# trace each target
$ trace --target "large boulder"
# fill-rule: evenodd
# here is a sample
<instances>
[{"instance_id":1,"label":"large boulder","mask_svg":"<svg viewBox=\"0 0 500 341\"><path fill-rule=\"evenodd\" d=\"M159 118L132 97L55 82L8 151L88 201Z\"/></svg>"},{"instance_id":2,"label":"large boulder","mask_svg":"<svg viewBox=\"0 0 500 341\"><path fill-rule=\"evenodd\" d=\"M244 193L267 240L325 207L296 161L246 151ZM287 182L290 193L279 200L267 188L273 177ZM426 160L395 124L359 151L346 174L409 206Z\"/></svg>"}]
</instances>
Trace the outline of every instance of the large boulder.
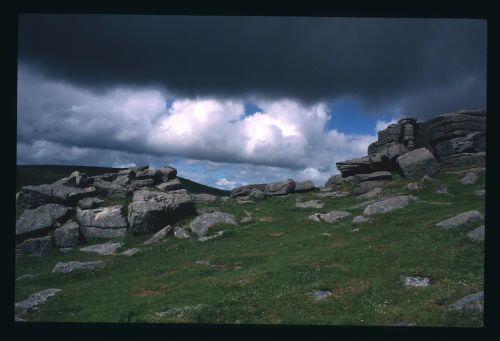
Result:
<instances>
[{"instance_id":1,"label":"large boulder","mask_svg":"<svg viewBox=\"0 0 500 341\"><path fill-rule=\"evenodd\" d=\"M336 163L337 169L341 172L343 177L346 177L352 175L363 173L370 173L374 171L371 160L369 156L364 156L366 157L356 158Z\"/></svg>"},{"instance_id":2,"label":"large boulder","mask_svg":"<svg viewBox=\"0 0 500 341\"><path fill-rule=\"evenodd\" d=\"M152 233L167 225L172 224L181 219L196 213L194 203L190 195L184 190L165 192L142 190L134 192L133 199L128 208L128 220L130 227L134 233L138 234L145 233Z\"/></svg>"},{"instance_id":3,"label":"large boulder","mask_svg":"<svg viewBox=\"0 0 500 341\"><path fill-rule=\"evenodd\" d=\"M250 198L256 199L257 200L261 200L265 199L266 195L263 191L257 188L252 188L248 196Z\"/></svg>"},{"instance_id":4,"label":"large boulder","mask_svg":"<svg viewBox=\"0 0 500 341\"><path fill-rule=\"evenodd\" d=\"M412 201L417 199L414 196L401 194L400 195L396 195L371 202L364 208L363 214L369 216L377 214L381 214L390 212L394 210L404 208Z\"/></svg>"},{"instance_id":5,"label":"large boulder","mask_svg":"<svg viewBox=\"0 0 500 341\"><path fill-rule=\"evenodd\" d=\"M215 225L222 223L237 225L235 217L232 214L220 212L213 212L207 213L202 214L197 217L190 223L190 227L191 231L197 234L198 236L203 237L208 233L209 228Z\"/></svg>"},{"instance_id":6,"label":"large boulder","mask_svg":"<svg viewBox=\"0 0 500 341\"><path fill-rule=\"evenodd\" d=\"M88 187L89 185L87 177L85 173L82 173L78 171L74 171L76 172L71 173L69 177L61 179L55 182L54 185L60 185L76 187Z\"/></svg>"},{"instance_id":7,"label":"large boulder","mask_svg":"<svg viewBox=\"0 0 500 341\"><path fill-rule=\"evenodd\" d=\"M104 200L94 197L89 197L80 200L77 202L77 206L82 209L90 209L99 207L104 201Z\"/></svg>"},{"instance_id":8,"label":"large boulder","mask_svg":"<svg viewBox=\"0 0 500 341\"><path fill-rule=\"evenodd\" d=\"M158 184L162 182L164 177L164 173L158 169L147 169L140 171L136 172L135 177L135 179L140 180L144 180L148 179L153 180L153 184Z\"/></svg>"},{"instance_id":9,"label":"large boulder","mask_svg":"<svg viewBox=\"0 0 500 341\"><path fill-rule=\"evenodd\" d=\"M377 181L388 180L392 180L392 176L391 172L387 171L376 171L376 172L365 174L357 174L353 176L349 179L350 182L356 184L368 181Z\"/></svg>"},{"instance_id":10,"label":"large boulder","mask_svg":"<svg viewBox=\"0 0 500 341\"><path fill-rule=\"evenodd\" d=\"M344 182L342 176L342 174L336 174L328 179L325 184L324 187L327 188L331 188L336 190L340 189L340 187L343 183Z\"/></svg>"},{"instance_id":11,"label":"large boulder","mask_svg":"<svg viewBox=\"0 0 500 341\"><path fill-rule=\"evenodd\" d=\"M80 230L79 225L75 222L71 221L58 228L54 232L54 236L55 244L60 248L64 248L77 246L79 244L80 236Z\"/></svg>"},{"instance_id":12,"label":"large boulder","mask_svg":"<svg viewBox=\"0 0 500 341\"><path fill-rule=\"evenodd\" d=\"M298 193L311 191L316 189L313 182L309 180L301 182L296 182L295 185L294 192Z\"/></svg>"},{"instance_id":13,"label":"large boulder","mask_svg":"<svg viewBox=\"0 0 500 341\"><path fill-rule=\"evenodd\" d=\"M427 175L432 176L439 172L439 164L433 154L426 148L419 148L402 155L397 158L397 163L403 173L404 177L409 178L419 178L423 177Z\"/></svg>"},{"instance_id":14,"label":"large boulder","mask_svg":"<svg viewBox=\"0 0 500 341\"><path fill-rule=\"evenodd\" d=\"M265 187L264 192L267 196L277 196L286 195L293 192L295 187L295 182L291 179L287 179L287 180L279 182L267 184Z\"/></svg>"},{"instance_id":15,"label":"large boulder","mask_svg":"<svg viewBox=\"0 0 500 341\"><path fill-rule=\"evenodd\" d=\"M177 174L177 170L174 168L169 166L165 166L160 168L159 167L160 174L161 172L162 181L165 182L176 179Z\"/></svg>"},{"instance_id":16,"label":"large boulder","mask_svg":"<svg viewBox=\"0 0 500 341\"><path fill-rule=\"evenodd\" d=\"M97 191L93 186L89 187L81 188L63 185L55 183L57 184L47 184L35 186L22 186L20 192L16 196L16 203L17 207L26 208L35 208L48 203L55 203L73 206L80 200L86 197L89 197L97 195Z\"/></svg>"},{"instance_id":17,"label":"large boulder","mask_svg":"<svg viewBox=\"0 0 500 341\"><path fill-rule=\"evenodd\" d=\"M23 212L16 224L16 238L23 240L31 236L38 236L46 234L51 229L59 226L66 221L70 217L74 210L72 208L57 204L47 204L32 210L27 209Z\"/></svg>"},{"instance_id":18,"label":"large boulder","mask_svg":"<svg viewBox=\"0 0 500 341\"><path fill-rule=\"evenodd\" d=\"M21 245L22 253L29 256L44 256L48 254L52 248L53 244L51 235L39 238L33 238L25 240Z\"/></svg>"},{"instance_id":19,"label":"large boulder","mask_svg":"<svg viewBox=\"0 0 500 341\"><path fill-rule=\"evenodd\" d=\"M263 192L265 191L266 184L249 184L251 185L246 185L235 188L231 191L230 196L231 198L235 197L248 196L252 190L254 188L259 190Z\"/></svg>"}]
</instances>

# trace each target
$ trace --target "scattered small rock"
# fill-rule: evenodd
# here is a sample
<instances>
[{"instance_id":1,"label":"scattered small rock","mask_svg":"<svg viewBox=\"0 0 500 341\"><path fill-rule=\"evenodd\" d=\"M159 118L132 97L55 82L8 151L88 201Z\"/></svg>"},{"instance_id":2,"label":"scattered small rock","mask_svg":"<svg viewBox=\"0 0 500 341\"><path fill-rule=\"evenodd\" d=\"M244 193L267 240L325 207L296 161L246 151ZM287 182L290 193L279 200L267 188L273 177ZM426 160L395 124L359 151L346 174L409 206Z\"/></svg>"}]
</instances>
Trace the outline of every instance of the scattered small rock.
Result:
<instances>
[{"instance_id":1,"label":"scattered small rock","mask_svg":"<svg viewBox=\"0 0 500 341\"><path fill-rule=\"evenodd\" d=\"M447 187L443 185L436 187L436 193L441 194L450 194Z\"/></svg>"},{"instance_id":2,"label":"scattered small rock","mask_svg":"<svg viewBox=\"0 0 500 341\"><path fill-rule=\"evenodd\" d=\"M240 222L241 223L243 224L252 222L253 221L253 217L252 214L246 211L245 212L245 217L242 218Z\"/></svg>"},{"instance_id":3,"label":"scattered small rock","mask_svg":"<svg viewBox=\"0 0 500 341\"><path fill-rule=\"evenodd\" d=\"M401 282L404 286L415 287L426 287L428 286L430 281L428 278L422 277L401 276L400 276L400 280Z\"/></svg>"},{"instance_id":4,"label":"scattered small rock","mask_svg":"<svg viewBox=\"0 0 500 341\"><path fill-rule=\"evenodd\" d=\"M133 256L142 252L141 251L139 248L132 248L120 253L118 253L118 255L129 256Z\"/></svg>"},{"instance_id":5,"label":"scattered small rock","mask_svg":"<svg viewBox=\"0 0 500 341\"><path fill-rule=\"evenodd\" d=\"M304 202L298 203L297 202L295 206L298 208L314 208L319 209L323 207L325 205L319 200L312 200Z\"/></svg>"},{"instance_id":6,"label":"scattered small rock","mask_svg":"<svg viewBox=\"0 0 500 341\"><path fill-rule=\"evenodd\" d=\"M150 245L156 243L161 240L169 234L172 229L173 228L169 225L166 226L157 232L149 239L142 244L146 245Z\"/></svg>"},{"instance_id":7,"label":"scattered small rock","mask_svg":"<svg viewBox=\"0 0 500 341\"><path fill-rule=\"evenodd\" d=\"M336 192L319 193L315 194L319 197L326 198L341 198L350 195L350 193L348 192L338 191L334 191Z\"/></svg>"},{"instance_id":8,"label":"scattered small rock","mask_svg":"<svg viewBox=\"0 0 500 341\"><path fill-rule=\"evenodd\" d=\"M330 296L331 296L331 292L329 291L315 290L317 291L313 291L312 295L317 301L322 300Z\"/></svg>"},{"instance_id":9,"label":"scattered small rock","mask_svg":"<svg viewBox=\"0 0 500 341\"><path fill-rule=\"evenodd\" d=\"M485 235L485 225L481 225L468 233L467 234L466 236L473 241L484 241Z\"/></svg>"},{"instance_id":10,"label":"scattered small rock","mask_svg":"<svg viewBox=\"0 0 500 341\"><path fill-rule=\"evenodd\" d=\"M60 252L66 254L64 253L68 253L74 250L74 248L72 247L68 247L64 248L60 248L59 250Z\"/></svg>"},{"instance_id":11,"label":"scattered small rock","mask_svg":"<svg viewBox=\"0 0 500 341\"><path fill-rule=\"evenodd\" d=\"M403 208L407 206L412 200L416 200L416 197L409 195L397 195L390 197L386 198L373 202L366 206L363 212L364 215L369 215L382 214L390 212L394 210Z\"/></svg>"},{"instance_id":12,"label":"scattered small rock","mask_svg":"<svg viewBox=\"0 0 500 341\"><path fill-rule=\"evenodd\" d=\"M15 309L16 313L23 313L36 311L38 308L38 306L46 301L51 297L62 291L62 289L50 288L51 289L46 289L35 293L31 295L25 300L15 303Z\"/></svg>"},{"instance_id":13,"label":"scattered small rock","mask_svg":"<svg viewBox=\"0 0 500 341\"><path fill-rule=\"evenodd\" d=\"M421 184L413 182L414 183L408 183L406 187L408 190L413 191L419 191L425 188L424 187L422 184Z\"/></svg>"},{"instance_id":14,"label":"scattered small rock","mask_svg":"<svg viewBox=\"0 0 500 341\"><path fill-rule=\"evenodd\" d=\"M373 219L362 216L358 216L354 217L354 218L352 222L354 224L358 224L366 222L369 222Z\"/></svg>"},{"instance_id":15,"label":"scattered small rock","mask_svg":"<svg viewBox=\"0 0 500 341\"><path fill-rule=\"evenodd\" d=\"M362 194L357 197L359 199L368 199L373 198L383 193L383 189L379 187L375 187L370 191L366 193Z\"/></svg>"},{"instance_id":16,"label":"scattered small rock","mask_svg":"<svg viewBox=\"0 0 500 341\"><path fill-rule=\"evenodd\" d=\"M330 211L332 212L324 213L325 214L320 213L316 213L310 216L309 215L309 219L314 221L318 221L318 222L322 220L328 223L334 223L339 220L343 219L351 215L351 213L344 211Z\"/></svg>"},{"instance_id":17,"label":"scattered small rock","mask_svg":"<svg viewBox=\"0 0 500 341\"><path fill-rule=\"evenodd\" d=\"M210 260L204 259L202 260L198 260L194 262L196 264L209 266L213 266L212 265L211 263Z\"/></svg>"},{"instance_id":18,"label":"scattered small rock","mask_svg":"<svg viewBox=\"0 0 500 341\"><path fill-rule=\"evenodd\" d=\"M85 262L78 261L60 262L56 263L56 264L52 270L52 273L67 273L71 272L75 270L89 269L93 269L97 267L99 265L103 263L102 259L97 261L83 261Z\"/></svg>"},{"instance_id":19,"label":"scattered small rock","mask_svg":"<svg viewBox=\"0 0 500 341\"><path fill-rule=\"evenodd\" d=\"M465 185L469 185L473 184L477 181L478 177L476 173L472 172L469 172L459 179L460 183L464 184Z\"/></svg>"},{"instance_id":20,"label":"scattered small rock","mask_svg":"<svg viewBox=\"0 0 500 341\"><path fill-rule=\"evenodd\" d=\"M484 311L484 291L480 291L480 292L468 295L449 305L447 309L454 310L477 310Z\"/></svg>"},{"instance_id":21,"label":"scattered small rock","mask_svg":"<svg viewBox=\"0 0 500 341\"><path fill-rule=\"evenodd\" d=\"M80 249L80 251L87 252L92 252L96 253L100 255L110 255L114 254L116 250L122 246L123 246L123 243L119 242L117 243L111 243L95 244L84 247Z\"/></svg>"},{"instance_id":22,"label":"scattered small rock","mask_svg":"<svg viewBox=\"0 0 500 341\"><path fill-rule=\"evenodd\" d=\"M361 230L358 228L354 228L356 229L351 230L351 232L358 232Z\"/></svg>"},{"instance_id":23,"label":"scattered small rock","mask_svg":"<svg viewBox=\"0 0 500 341\"><path fill-rule=\"evenodd\" d=\"M183 239L190 238L190 236L186 230L185 228L179 227L175 227L174 230L174 235L176 238Z\"/></svg>"},{"instance_id":24,"label":"scattered small rock","mask_svg":"<svg viewBox=\"0 0 500 341\"><path fill-rule=\"evenodd\" d=\"M24 274L16 278L16 281L22 280L35 277L38 275L34 274L31 274L27 273L29 274Z\"/></svg>"},{"instance_id":25,"label":"scattered small rock","mask_svg":"<svg viewBox=\"0 0 500 341\"><path fill-rule=\"evenodd\" d=\"M475 195L480 196L485 195L485 190L483 189L478 189L480 190L475 190L474 193Z\"/></svg>"},{"instance_id":26,"label":"scattered small rock","mask_svg":"<svg viewBox=\"0 0 500 341\"><path fill-rule=\"evenodd\" d=\"M219 231L214 234L210 236L202 237L198 238L198 241L202 242L206 242L213 239L218 239L222 237L224 233L224 231Z\"/></svg>"},{"instance_id":27,"label":"scattered small rock","mask_svg":"<svg viewBox=\"0 0 500 341\"><path fill-rule=\"evenodd\" d=\"M456 227L474 222L481 221L485 218L476 210L464 212L455 216L440 222L434 226L445 229L448 229Z\"/></svg>"}]
</instances>

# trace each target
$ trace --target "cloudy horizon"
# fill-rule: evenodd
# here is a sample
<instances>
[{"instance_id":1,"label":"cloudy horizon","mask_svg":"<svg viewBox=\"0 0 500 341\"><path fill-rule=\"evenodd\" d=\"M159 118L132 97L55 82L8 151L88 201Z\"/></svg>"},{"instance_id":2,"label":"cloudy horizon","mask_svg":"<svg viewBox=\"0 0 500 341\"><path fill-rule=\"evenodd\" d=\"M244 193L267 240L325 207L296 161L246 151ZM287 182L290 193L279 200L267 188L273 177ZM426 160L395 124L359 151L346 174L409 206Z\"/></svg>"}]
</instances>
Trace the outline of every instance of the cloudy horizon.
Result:
<instances>
[{"instance_id":1,"label":"cloudy horizon","mask_svg":"<svg viewBox=\"0 0 500 341\"><path fill-rule=\"evenodd\" d=\"M278 181L284 179L311 180L319 187L332 175L338 173L334 163L366 154L368 145L377 139L377 131L405 116L413 116L422 120L435 115L463 109L486 108L486 22L479 20L453 19L386 19L330 18L67 15L22 14L19 25L17 163L125 167L148 164L153 168L170 165L178 169L179 176L217 188L228 189L245 184Z\"/></svg>"}]
</instances>

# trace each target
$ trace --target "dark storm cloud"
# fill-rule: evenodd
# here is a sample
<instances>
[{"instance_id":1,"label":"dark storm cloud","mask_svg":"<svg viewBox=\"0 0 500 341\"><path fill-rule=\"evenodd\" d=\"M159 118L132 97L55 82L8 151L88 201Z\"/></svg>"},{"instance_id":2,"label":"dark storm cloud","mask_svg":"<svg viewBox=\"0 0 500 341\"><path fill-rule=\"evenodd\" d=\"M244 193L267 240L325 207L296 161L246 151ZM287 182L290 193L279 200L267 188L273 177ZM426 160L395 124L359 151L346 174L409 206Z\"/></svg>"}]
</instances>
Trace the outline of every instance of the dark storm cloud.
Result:
<instances>
[{"instance_id":1,"label":"dark storm cloud","mask_svg":"<svg viewBox=\"0 0 500 341\"><path fill-rule=\"evenodd\" d=\"M266 98L288 97L310 102L333 99L343 95L354 95L368 108L374 111L388 103L398 103L403 111L422 116L448 111L485 106L486 68L486 25L484 21L445 19L372 19L330 18L239 17L63 15L21 15L20 20L19 50L20 62L38 67L52 78L57 77L71 83L97 91L114 86L163 86L175 95L189 97L199 96L242 97L253 95Z\"/></svg>"}]
</instances>

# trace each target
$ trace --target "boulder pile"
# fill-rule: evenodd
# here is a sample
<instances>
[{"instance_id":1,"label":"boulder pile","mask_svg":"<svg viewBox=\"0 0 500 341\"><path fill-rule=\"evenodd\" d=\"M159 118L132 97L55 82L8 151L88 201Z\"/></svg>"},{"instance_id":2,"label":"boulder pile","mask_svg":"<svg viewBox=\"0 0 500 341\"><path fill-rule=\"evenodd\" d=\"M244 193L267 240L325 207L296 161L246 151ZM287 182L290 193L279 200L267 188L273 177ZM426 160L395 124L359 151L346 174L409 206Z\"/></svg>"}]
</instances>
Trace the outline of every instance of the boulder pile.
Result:
<instances>
[{"instance_id":1,"label":"boulder pile","mask_svg":"<svg viewBox=\"0 0 500 341\"><path fill-rule=\"evenodd\" d=\"M459 166L477 163L485 161L486 144L486 110L463 110L457 112L440 115L423 122L419 122L414 118L403 118L396 123L390 125L384 130L378 132L378 140L369 146L367 156L339 162L336 165L341 174L333 176L326 182L325 187L331 187L335 189L343 183L353 181L352 176L371 174L381 171L399 172L406 178L417 178L435 175L439 170L440 166Z\"/></svg>"},{"instance_id":2,"label":"boulder pile","mask_svg":"<svg viewBox=\"0 0 500 341\"><path fill-rule=\"evenodd\" d=\"M88 178L84 173L76 171L69 176L53 183L36 186L23 186L16 195L16 206L24 210L16 223L16 247L18 254L34 256L44 256L56 247L65 250L85 243L90 238L109 238L124 237L129 230L136 234L153 233L168 225L188 216L196 214L195 201L185 189L181 189L182 185L177 175L177 170L168 166L157 169L150 169L146 166L126 169L115 173L108 173ZM110 198L113 203L124 198L132 199L128 207L121 204L105 204Z\"/></svg>"}]
</instances>

